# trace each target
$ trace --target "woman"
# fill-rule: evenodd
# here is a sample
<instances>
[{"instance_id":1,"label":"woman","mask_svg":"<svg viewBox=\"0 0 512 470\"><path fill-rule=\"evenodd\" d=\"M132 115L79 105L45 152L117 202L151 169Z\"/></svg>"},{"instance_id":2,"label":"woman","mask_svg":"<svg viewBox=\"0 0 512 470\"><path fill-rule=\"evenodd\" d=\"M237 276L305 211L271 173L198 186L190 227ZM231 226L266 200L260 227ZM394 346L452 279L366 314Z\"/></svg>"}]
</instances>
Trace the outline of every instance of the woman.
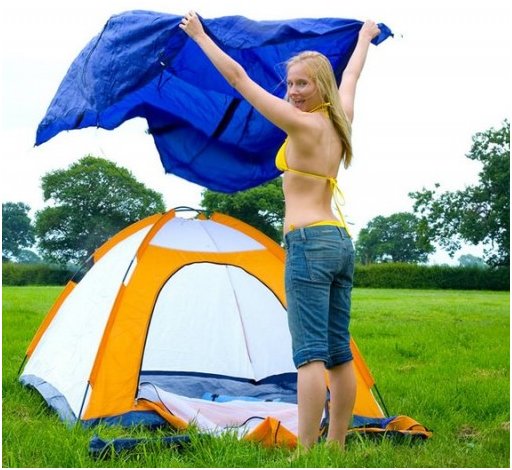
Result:
<instances>
[{"instance_id":1,"label":"woman","mask_svg":"<svg viewBox=\"0 0 512 470\"><path fill-rule=\"evenodd\" d=\"M317 442L325 398L325 367L329 374L331 409L327 440L337 443L343 448L354 405L356 389L348 329L350 314L350 301L354 263L354 249L338 204L339 221L332 210L331 201L339 193L336 178L341 162L347 168L351 159L350 125L352 121L356 86L366 58L370 41L381 32L374 22L366 21L360 31L357 44L344 72L339 90L329 61L321 53L305 52L291 59L287 66L287 98L283 100L266 91L249 77L243 67L221 50L205 32L196 14L190 11L179 25L198 45L227 81L264 116L288 135L276 158L276 165L284 171L283 188L285 199L285 213L284 228L287 253L285 277L288 315L295 364L298 370L298 443L305 449Z\"/></svg>"}]
</instances>

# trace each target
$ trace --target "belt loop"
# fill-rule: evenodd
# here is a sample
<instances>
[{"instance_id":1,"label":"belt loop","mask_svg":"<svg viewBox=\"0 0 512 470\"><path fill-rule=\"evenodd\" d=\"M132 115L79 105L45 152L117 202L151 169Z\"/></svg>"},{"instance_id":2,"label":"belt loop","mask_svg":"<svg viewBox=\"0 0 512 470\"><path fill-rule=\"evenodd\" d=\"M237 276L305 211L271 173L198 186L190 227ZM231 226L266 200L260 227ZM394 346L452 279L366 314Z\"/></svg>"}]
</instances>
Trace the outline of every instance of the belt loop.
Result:
<instances>
[{"instance_id":1,"label":"belt loop","mask_svg":"<svg viewBox=\"0 0 512 470\"><path fill-rule=\"evenodd\" d=\"M301 227L300 230L301 238L302 240L306 240L306 236L305 231L303 227Z\"/></svg>"},{"instance_id":2,"label":"belt loop","mask_svg":"<svg viewBox=\"0 0 512 470\"><path fill-rule=\"evenodd\" d=\"M337 228L339 232L342 239L343 239L347 238L345 230L341 226L337 226Z\"/></svg>"}]
</instances>

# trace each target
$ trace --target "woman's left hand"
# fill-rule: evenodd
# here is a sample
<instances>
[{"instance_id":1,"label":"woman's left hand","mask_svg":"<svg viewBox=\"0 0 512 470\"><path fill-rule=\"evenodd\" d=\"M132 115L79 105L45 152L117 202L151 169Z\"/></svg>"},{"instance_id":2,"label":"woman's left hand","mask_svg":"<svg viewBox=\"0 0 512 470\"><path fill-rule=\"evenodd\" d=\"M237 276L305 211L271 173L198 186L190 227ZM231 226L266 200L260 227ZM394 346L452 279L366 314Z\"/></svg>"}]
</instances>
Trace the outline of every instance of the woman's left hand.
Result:
<instances>
[{"instance_id":1,"label":"woman's left hand","mask_svg":"<svg viewBox=\"0 0 512 470\"><path fill-rule=\"evenodd\" d=\"M375 22L371 20L367 20L363 24L359 33L359 36L367 38L370 41L380 34L381 31Z\"/></svg>"},{"instance_id":2,"label":"woman's left hand","mask_svg":"<svg viewBox=\"0 0 512 470\"><path fill-rule=\"evenodd\" d=\"M194 11L189 11L183 18L179 26L188 36L195 40L202 34L204 34L204 30L202 25L197 15Z\"/></svg>"}]
</instances>

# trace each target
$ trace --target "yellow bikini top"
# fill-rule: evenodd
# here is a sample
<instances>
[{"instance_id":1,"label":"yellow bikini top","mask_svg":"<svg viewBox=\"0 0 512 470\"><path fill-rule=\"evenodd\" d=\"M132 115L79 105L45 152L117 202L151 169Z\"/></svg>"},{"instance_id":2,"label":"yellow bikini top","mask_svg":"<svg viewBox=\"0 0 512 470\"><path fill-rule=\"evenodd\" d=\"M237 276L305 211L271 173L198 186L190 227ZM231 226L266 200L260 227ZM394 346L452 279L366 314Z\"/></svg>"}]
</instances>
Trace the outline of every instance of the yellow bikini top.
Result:
<instances>
[{"instance_id":1,"label":"yellow bikini top","mask_svg":"<svg viewBox=\"0 0 512 470\"><path fill-rule=\"evenodd\" d=\"M289 167L286 160L286 149L288 141L287 137L279 149L276 155L275 162L276 167L283 172L287 171L306 176L327 180L330 184L331 190L336 208L343 226L348 232L348 228L341 209L345 202L343 193L339 187L336 177L317 174L294 169ZM309 112L313 112L319 109L325 110L326 107L330 106L330 103L322 103Z\"/></svg>"}]
</instances>

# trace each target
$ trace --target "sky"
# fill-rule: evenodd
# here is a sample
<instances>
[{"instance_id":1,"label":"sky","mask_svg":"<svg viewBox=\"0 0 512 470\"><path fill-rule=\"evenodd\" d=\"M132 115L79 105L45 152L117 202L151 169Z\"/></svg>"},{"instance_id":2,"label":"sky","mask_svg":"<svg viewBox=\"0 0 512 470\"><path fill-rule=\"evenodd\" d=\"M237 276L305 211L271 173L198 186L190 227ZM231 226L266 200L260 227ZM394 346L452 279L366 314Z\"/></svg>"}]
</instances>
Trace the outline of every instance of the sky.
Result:
<instances>
[{"instance_id":1,"label":"sky","mask_svg":"<svg viewBox=\"0 0 512 470\"><path fill-rule=\"evenodd\" d=\"M39 147L34 147L36 129L71 63L87 43L100 32L110 16L129 10L141 9L181 15L193 8L205 19L238 14L256 20L335 17L363 20L370 19L387 24L396 35L378 46L371 46L357 90L353 128L354 161L351 167L338 175L346 200L344 211L355 236L376 216L412 210L412 200L407 193L440 184L442 190L458 190L477 183L481 164L467 159L474 133L498 126L510 115L510 24L512 8L505 0L453 2L437 0L421 1L399 0L308 0L300 2L290 0L243 2L239 0L139 0L70 2L59 0L1 2L1 140L2 151L0 185L2 201L23 202L31 207L31 216L45 206L40 185L42 176L49 171L66 168L87 154L106 158L130 170L139 181L163 194L167 208L184 205L199 208L203 188L164 172L151 136L145 133L146 121L137 117L112 131L91 128L62 133ZM481 255L481 247L465 246L452 260L440 250L431 258L430 262L454 264L461 254Z\"/></svg>"}]
</instances>

